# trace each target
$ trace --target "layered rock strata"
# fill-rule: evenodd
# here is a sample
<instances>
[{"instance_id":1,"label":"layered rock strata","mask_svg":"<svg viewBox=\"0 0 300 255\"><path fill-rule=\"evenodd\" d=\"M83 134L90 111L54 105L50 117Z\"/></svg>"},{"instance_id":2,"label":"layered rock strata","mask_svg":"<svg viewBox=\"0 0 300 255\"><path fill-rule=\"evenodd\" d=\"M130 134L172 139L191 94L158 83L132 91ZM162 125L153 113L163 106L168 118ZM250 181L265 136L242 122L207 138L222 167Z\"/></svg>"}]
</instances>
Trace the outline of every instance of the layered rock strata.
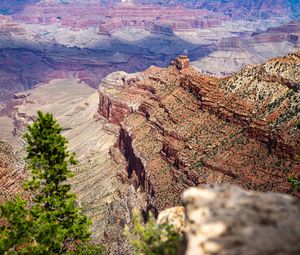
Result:
<instances>
[{"instance_id":1,"label":"layered rock strata","mask_svg":"<svg viewBox=\"0 0 300 255\"><path fill-rule=\"evenodd\" d=\"M180 203L179 194L188 187L206 183L217 183L230 182L248 189L267 191L291 192L291 188L287 180L289 175L300 175L300 163L295 160L295 155L300 153L300 135L295 126L300 117L299 104L300 52L281 58L273 59L262 65L248 66L235 75L221 79L201 75L189 65L187 57L180 57L168 68L152 67L139 74L139 78L128 82L126 77L117 78L118 87L104 79L105 86L99 88L100 98L99 113L111 122L120 126L119 140L115 145L123 154L128 164L120 179L129 182L146 193L148 207L156 213L165 208Z\"/></svg>"},{"instance_id":2,"label":"layered rock strata","mask_svg":"<svg viewBox=\"0 0 300 255\"><path fill-rule=\"evenodd\" d=\"M41 83L46 83L54 79L77 77L96 88L101 80L108 74L117 70L132 72L143 70L152 65L165 66L176 56L183 53L188 54L196 67L204 73L219 75L228 75L237 71L246 64L261 63L272 57L284 55L291 52L300 47L299 40L300 23L289 19L290 7L293 3L283 6L281 1L275 1L271 10L266 9L266 3L231 3L216 1L190 1L186 2L154 1L149 2L135 1L131 3L115 1L68 1L68 5L65 1L29 1L27 5L23 0L22 3L14 4L0 3L0 12L11 15L0 15L0 101L5 102L10 99L14 93L30 89ZM8 6L19 6L23 6L15 12Z\"/></svg>"}]
</instances>

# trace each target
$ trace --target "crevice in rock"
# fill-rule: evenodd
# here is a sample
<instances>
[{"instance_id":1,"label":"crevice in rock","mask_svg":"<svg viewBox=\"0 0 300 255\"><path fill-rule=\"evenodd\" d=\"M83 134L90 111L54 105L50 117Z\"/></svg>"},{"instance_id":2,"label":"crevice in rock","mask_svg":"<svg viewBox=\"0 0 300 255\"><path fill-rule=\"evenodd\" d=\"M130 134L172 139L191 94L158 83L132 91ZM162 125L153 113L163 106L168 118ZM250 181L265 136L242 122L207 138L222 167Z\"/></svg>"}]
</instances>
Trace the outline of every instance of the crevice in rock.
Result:
<instances>
[{"instance_id":1,"label":"crevice in rock","mask_svg":"<svg viewBox=\"0 0 300 255\"><path fill-rule=\"evenodd\" d=\"M145 173L143 164L140 158L136 156L136 155L132 146L132 138L128 132L126 132L124 128L121 128L120 131L119 137L118 146L125 158L127 163L127 169L128 177L132 182L132 183L136 189L140 187L144 190L145 186Z\"/></svg>"}]
</instances>

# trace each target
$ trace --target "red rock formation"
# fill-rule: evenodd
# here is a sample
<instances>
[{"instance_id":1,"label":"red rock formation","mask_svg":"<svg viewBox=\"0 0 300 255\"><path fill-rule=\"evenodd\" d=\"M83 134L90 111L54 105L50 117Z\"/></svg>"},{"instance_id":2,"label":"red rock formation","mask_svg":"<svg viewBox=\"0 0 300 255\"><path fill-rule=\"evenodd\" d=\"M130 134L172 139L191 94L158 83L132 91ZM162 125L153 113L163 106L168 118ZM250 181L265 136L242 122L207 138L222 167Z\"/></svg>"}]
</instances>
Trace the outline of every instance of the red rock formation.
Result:
<instances>
[{"instance_id":1,"label":"red rock formation","mask_svg":"<svg viewBox=\"0 0 300 255\"><path fill-rule=\"evenodd\" d=\"M99 111L103 117L104 117L110 121L111 123L118 124L128 115L132 113L132 109L125 103L115 100L111 99L105 95L100 95Z\"/></svg>"},{"instance_id":2,"label":"red rock formation","mask_svg":"<svg viewBox=\"0 0 300 255\"><path fill-rule=\"evenodd\" d=\"M110 110L109 116L100 103L99 111L102 116L122 127L117 145L128 163L124 173L122 179L129 178L136 187L141 187L147 194L148 205L158 211L179 202L179 195L185 188L203 183L230 182L249 189L265 191L271 190L283 192L289 192L291 188L287 180L289 175L300 175L300 163L295 160L295 155L300 153L300 133L295 129L295 124L300 117L299 104L299 78L300 52L291 55L272 60L260 66L246 67L234 76L222 79L199 75L194 69L188 66L188 58L180 57L169 67L165 69L153 67L140 74L143 78L121 86L115 86L112 78L100 91L100 99L103 103L112 99L114 107L122 105L121 109L130 109L130 105L136 105L130 111Z\"/></svg>"}]
</instances>

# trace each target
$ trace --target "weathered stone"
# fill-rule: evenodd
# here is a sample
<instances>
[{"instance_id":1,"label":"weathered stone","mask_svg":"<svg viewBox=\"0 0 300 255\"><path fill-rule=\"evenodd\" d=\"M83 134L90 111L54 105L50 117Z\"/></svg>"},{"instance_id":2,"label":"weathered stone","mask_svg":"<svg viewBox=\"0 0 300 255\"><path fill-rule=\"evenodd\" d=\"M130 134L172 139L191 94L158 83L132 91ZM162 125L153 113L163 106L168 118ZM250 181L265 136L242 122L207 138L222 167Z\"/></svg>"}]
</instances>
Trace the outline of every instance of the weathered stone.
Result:
<instances>
[{"instance_id":1,"label":"weathered stone","mask_svg":"<svg viewBox=\"0 0 300 255\"><path fill-rule=\"evenodd\" d=\"M27 176L25 168L25 163L20 156L16 154L16 153L13 149L9 144L5 142L0 140L0 188L1 186L0 193L0 205L7 200L13 199L17 195L24 193L22 185Z\"/></svg>"},{"instance_id":2,"label":"weathered stone","mask_svg":"<svg viewBox=\"0 0 300 255\"><path fill-rule=\"evenodd\" d=\"M290 196L277 193L262 193L243 190L235 186L226 185L215 185L211 186L207 185L196 188L191 188L184 192L183 198L185 206L186 216L186 255L196 255L194 254L209 255L215 254L222 255L258 255L263 254L267 255L282 254L299 254L300 250L300 204L298 200Z\"/></svg>"},{"instance_id":3,"label":"weathered stone","mask_svg":"<svg viewBox=\"0 0 300 255\"><path fill-rule=\"evenodd\" d=\"M169 208L159 213L157 220L157 224L166 224L171 225L174 227L174 231L178 232L179 233L183 233L185 228L185 218L184 207L180 206L176 206L176 207Z\"/></svg>"},{"instance_id":4,"label":"weathered stone","mask_svg":"<svg viewBox=\"0 0 300 255\"><path fill-rule=\"evenodd\" d=\"M189 62L190 62L188 57L186 56L179 56L179 57L175 59L174 64L179 70L186 68L190 67L189 66Z\"/></svg>"}]
</instances>

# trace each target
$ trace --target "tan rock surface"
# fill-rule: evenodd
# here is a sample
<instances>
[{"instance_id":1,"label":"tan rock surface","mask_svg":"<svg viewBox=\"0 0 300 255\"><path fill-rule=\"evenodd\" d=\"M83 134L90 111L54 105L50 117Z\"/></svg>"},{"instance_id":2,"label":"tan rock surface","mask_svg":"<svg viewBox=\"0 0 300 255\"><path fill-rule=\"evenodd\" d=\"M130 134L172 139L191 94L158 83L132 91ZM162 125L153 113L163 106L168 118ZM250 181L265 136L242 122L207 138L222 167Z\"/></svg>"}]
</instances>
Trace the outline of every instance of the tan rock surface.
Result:
<instances>
[{"instance_id":1,"label":"tan rock surface","mask_svg":"<svg viewBox=\"0 0 300 255\"><path fill-rule=\"evenodd\" d=\"M212 186L202 186L198 188L192 188L184 192L183 198L185 205L186 215L187 219L186 224L186 255L193 255L197 254L206 255L212 254L225 255L254 255L299 254L300 250L300 223L299 219L300 215L300 205L298 200L290 196L277 193L264 193L245 191L235 186L227 185L216 185Z\"/></svg>"},{"instance_id":2,"label":"tan rock surface","mask_svg":"<svg viewBox=\"0 0 300 255\"><path fill-rule=\"evenodd\" d=\"M108 245L108 248L113 255L119 251L126 252L127 247L125 239L122 235L123 231L123 227L131 221L130 214L133 207L141 207L140 196L136 191L118 180L118 172L123 172L123 156L120 152L116 162L110 155L110 147L117 141L118 127L112 126L101 119L97 113L98 103L98 93L85 84L73 79L74 80L54 80L35 89L19 94L16 98L24 98L13 110L12 114L17 133L14 139L17 139L25 130L26 125L32 121L35 117L37 110L48 111L52 113L63 128L63 135L69 140L68 149L76 153L78 161L78 165L72 168L75 175L70 181L73 190L77 195L81 206L93 222L92 232L94 240ZM10 180L16 187L19 176L14 175Z\"/></svg>"},{"instance_id":3,"label":"tan rock surface","mask_svg":"<svg viewBox=\"0 0 300 255\"><path fill-rule=\"evenodd\" d=\"M185 229L186 223L186 221L184 207L180 206L175 206L177 207L174 207L166 209L159 213L157 220L157 224L164 224L171 225L174 227L174 231L179 233L183 233Z\"/></svg>"}]
</instances>

